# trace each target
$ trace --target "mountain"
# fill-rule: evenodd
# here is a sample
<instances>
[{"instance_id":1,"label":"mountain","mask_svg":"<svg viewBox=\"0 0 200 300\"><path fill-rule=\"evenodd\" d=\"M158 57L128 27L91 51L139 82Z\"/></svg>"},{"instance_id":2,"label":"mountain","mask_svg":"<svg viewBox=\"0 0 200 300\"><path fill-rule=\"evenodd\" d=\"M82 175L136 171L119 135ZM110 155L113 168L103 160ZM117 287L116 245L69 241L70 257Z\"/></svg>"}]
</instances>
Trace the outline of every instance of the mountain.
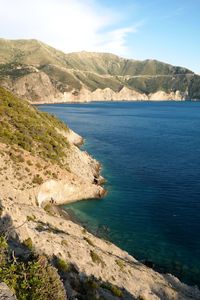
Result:
<instances>
[{"instance_id":1,"label":"mountain","mask_svg":"<svg viewBox=\"0 0 200 300\"><path fill-rule=\"evenodd\" d=\"M84 52L66 54L51 47L37 40L10 40L0 39L0 84L23 98L33 102L55 102L78 101L101 100L181 100L189 99L191 100L200 99L200 76L185 68L171 65L160 62L156 60L149 60L141 61L121 58L113 54L105 53L96 53Z\"/></svg>"}]
</instances>

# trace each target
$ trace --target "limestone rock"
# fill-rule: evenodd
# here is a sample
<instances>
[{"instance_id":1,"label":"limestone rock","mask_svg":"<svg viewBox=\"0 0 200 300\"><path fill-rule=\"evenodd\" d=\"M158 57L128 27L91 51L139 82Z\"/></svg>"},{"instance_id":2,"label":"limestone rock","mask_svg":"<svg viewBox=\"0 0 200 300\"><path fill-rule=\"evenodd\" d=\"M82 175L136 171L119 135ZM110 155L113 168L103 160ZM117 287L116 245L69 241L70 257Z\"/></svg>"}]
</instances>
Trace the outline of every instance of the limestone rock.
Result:
<instances>
[{"instance_id":1,"label":"limestone rock","mask_svg":"<svg viewBox=\"0 0 200 300\"><path fill-rule=\"evenodd\" d=\"M5 283L1 282L0 285L0 300L17 300L16 296L13 293Z\"/></svg>"}]
</instances>

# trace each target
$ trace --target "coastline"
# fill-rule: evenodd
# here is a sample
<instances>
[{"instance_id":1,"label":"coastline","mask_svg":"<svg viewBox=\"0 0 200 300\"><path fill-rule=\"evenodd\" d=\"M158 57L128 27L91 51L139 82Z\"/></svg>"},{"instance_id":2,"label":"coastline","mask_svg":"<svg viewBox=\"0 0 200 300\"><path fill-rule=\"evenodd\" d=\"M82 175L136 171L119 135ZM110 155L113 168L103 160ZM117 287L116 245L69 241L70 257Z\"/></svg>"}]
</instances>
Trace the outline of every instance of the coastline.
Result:
<instances>
[{"instance_id":1,"label":"coastline","mask_svg":"<svg viewBox=\"0 0 200 300\"><path fill-rule=\"evenodd\" d=\"M82 104L99 103L127 103L131 102L146 103L163 102L161 103L170 102L178 103L183 102L199 102L200 100L200 99L194 99L174 100L156 100L150 99L152 100L147 99L149 100L91 100L87 100L69 101L71 100L66 101L60 100L56 100L55 102L49 101L28 101L33 105L39 106L42 105L47 105L66 104Z\"/></svg>"},{"instance_id":2,"label":"coastline","mask_svg":"<svg viewBox=\"0 0 200 300\"><path fill-rule=\"evenodd\" d=\"M18 237L21 242L30 239L36 252L43 253L49 257L56 256L66 261L69 261L76 265L80 273L84 273L88 276L95 276L118 286L122 289L126 289L129 293L135 297L142 297L149 300L155 300L158 294L162 300L164 294L170 295L168 299L174 299L173 296L180 296L182 300L199 299L200 295L198 288L188 286L182 283L172 275L160 274L142 264L126 252L108 241L98 237L86 230L82 225L56 205L55 208L59 214L55 214L46 208L38 207L35 203L35 198L36 194L29 191L17 191L10 187L10 183L7 182L7 187L3 184L7 181L5 179L0 181L1 187L1 196L3 211L1 217L3 221L8 216L12 223L12 228L16 228L14 232L9 234ZM91 258L91 253L95 253L99 257L100 263L95 263ZM2 160L7 161L5 156L0 156ZM0 174L1 179L6 177L6 173L3 178ZM8 193L4 193L5 188Z\"/></svg>"},{"instance_id":3,"label":"coastline","mask_svg":"<svg viewBox=\"0 0 200 300\"><path fill-rule=\"evenodd\" d=\"M23 149L0 143L0 164L3 171L0 175L1 205L2 209L1 213L2 227L9 231L9 238L18 239L22 244L27 240L31 241L32 247L36 253L46 255L50 260L55 256L64 261L72 263L76 267L81 278L83 273L88 277L94 277L119 288L123 291L127 291L131 295L129 299L139 298L151 300L163 299L167 295L168 299L180 299L184 300L199 299L200 293L198 288L189 286L182 283L175 277L169 274L160 274L142 264L129 254L115 245L92 234L73 220L63 212L57 215L49 209L49 202L57 205L90 198L99 198L105 191L101 186L97 184L96 180L104 180L100 177L101 165L85 151L81 151L77 146L83 139L75 133L70 130L63 132L59 130L64 139L68 139L70 145L66 149L69 168L64 170L58 165L50 162ZM42 181L34 181L38 173L42 175Z\"/></svg>"},{"instance_id":4,"label":"coastline","mask_svg":"<svg viewBox=\"0 0 200 300\"><path fill-rule=\"evenodd\" d=\"M86 224L86 223L81 221L71 209L65 209L61 206L52 205L52 208L55 213L59 215L59 216L67 221L70 221L77 225L82 227L83 229L96 237L109 243L111 243L115 244L109 239L108 235L105 236L103 232L91 230ZM160 265L157 264L153 261L148 259L148 257L144 259L138 259L134 254L134 257L138 262L160 274L168 274L175 277L173 274L168 272L167 267ZM197 285L197 288L200 289L200 285ZM125 250L120 247L123 251L127 251ZM190 284L185 282L184 284L189 285L187 284Z\"/></svg>"}]
</instances>

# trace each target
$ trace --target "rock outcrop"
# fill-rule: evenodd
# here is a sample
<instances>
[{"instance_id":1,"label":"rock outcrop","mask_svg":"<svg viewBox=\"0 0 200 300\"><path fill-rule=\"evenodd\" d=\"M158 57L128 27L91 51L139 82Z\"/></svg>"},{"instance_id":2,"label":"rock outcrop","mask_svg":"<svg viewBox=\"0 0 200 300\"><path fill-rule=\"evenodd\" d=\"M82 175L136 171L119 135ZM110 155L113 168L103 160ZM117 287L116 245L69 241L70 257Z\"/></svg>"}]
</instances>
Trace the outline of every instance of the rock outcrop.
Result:
<instances>
[{"instance_id":1,"label":"rock outcrop","mask_svg":"<svg viewBox=\"0 0 200 300\"><path fill-rule=\"evenodd\" d=\"M122 292L120 299L134 299L157 300L161 299L166 300L196 300L200 299L200 292L197 287L190 287L182 283L176 278L169 274L160 274L140 263L126 252L120 249L111 243L95 236L87 231L81 226L54 213L49 210L38 207L35 202L31 202L27 191L26 193L27 197L23 197L23 202L21 195L13 191L9 194L7 190L2 199L2 208L3 206L2 218L9 217L16 234L22 243L27 239L31 240L35 253L42 253L46 255L50 258L57 257L62 260L75 265L78 273L88 277L92 277L118 287ZM70 295L71 291L68 286L66 295ZM105 299L118 299L118 297L108 297ZM128 292L129 296L125 296Z\"/></svg>"},{"instance_id":2,"label":"rock outcrop","mask_svg":"<svg viewBox=\"0 0 200 300\"><path fill-rule=\"evenodd\" d=\"M13 293L5 283L1 282L0 285L0 300L17 300L14 294Z\"/></svg>"}]
</instances>

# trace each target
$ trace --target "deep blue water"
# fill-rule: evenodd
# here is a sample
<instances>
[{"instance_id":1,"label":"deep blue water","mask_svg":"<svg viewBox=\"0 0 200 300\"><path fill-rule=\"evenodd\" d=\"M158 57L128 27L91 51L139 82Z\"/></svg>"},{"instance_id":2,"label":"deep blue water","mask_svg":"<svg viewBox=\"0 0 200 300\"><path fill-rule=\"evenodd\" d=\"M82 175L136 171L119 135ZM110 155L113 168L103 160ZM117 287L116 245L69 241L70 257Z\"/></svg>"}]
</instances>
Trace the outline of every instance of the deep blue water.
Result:
<instances>
[{"instance_id":1,"label":"deep blue water","mask_svg":"<svg viewBox=\"0 0 200 300\"><path fill-rule=\"evenodd\" d=\"M104 199L96 200L81 201L68 206L72 209L78 218L94 231L106 224L110 231L101 233L107 235L109 239L139 259L152 261L164 271L173 273L186 282L200 284L200 102L160 102L152 103L132 102L102 103L41 105L40 110L50 112L56 115L86 139L85 149L103 164L103 174L107 180L108 195Z\"/></svg>"}]
</instances>

